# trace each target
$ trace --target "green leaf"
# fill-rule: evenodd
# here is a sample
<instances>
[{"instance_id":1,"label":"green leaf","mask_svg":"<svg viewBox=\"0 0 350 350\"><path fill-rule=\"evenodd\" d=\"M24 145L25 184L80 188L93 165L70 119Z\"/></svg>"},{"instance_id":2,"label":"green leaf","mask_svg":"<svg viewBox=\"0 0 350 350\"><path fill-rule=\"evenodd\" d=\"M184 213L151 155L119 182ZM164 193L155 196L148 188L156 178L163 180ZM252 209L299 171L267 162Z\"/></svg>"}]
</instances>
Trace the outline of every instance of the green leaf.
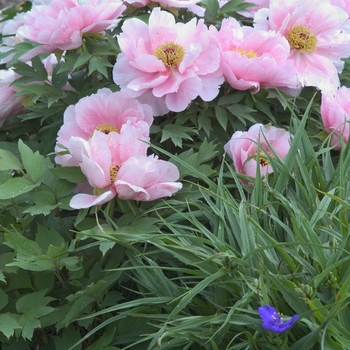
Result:
<instances>
[{"instance_id":1,"label":"green leaf","mask_svg":"<svg viewBox=\"0 0 350 350\"><path fill-rule=\"evenodd\" d=\"M44 254L42 250L37 243L25 237L19 233L15 231L10 233L5 233L5 240L4 244L10 247L16 251L18 255L19 254L25 256L31 257Z\"/></svg>"},{"instance_id":2,"label":"green leaf","mask_svg":"<svg viewBox=\"0 0 350 350\"><path fill-rule=\"evenodd\" d=\"M204 4L206 8L205 15L205 19L210 21L214 19L217 15L219 10L219 5L217 0L204 0L203 3Z\"/></svg>"},{"instance_id":3,"label":"green leaf","mask_svg":"<svg viewBox=\"0 0 350 350\"><path fill-rule=\"evenodd\" d=\"M25 193L29 192L40 185L40 183L36 183L34 184L30 181L27 179L20 177L16 178L12 178L0 185L0 199L8 199L16 197Z\"/></svg>"},{"instance_id":4,"label":"green leaf","mask_svg":"<svg viewBox=\"0 0 350 350\"><path fill-rule=\"evenodd\" d=\"M17 320L10 315L8 314L0 314L0 331L9 339L14 334L14 330L22 328L18 323Z\"/></svg>"},{"instance_id":5,"label":"green leaf","mask_svg":"<svg viewBox=\"0 0 350 350\"><path fill-rule=\"evenodd\" d=\"M105 331L99 339L86 349L87 350L99 350L106 349L107 346L110 345L113 339L114 335L116 331L116 328L112 328L106 331Z\"/></svg>"},{"instance_id":6,"label":"green leaf","mask_svg":"<svg viewBox=\"0 0 350 350\"><path fill-rule=\"evenodd\" d=\"M8 283L11 290L24 288L25 289L32 289L32 282L27 272L23 270L19 269L16 273L10 274L7 275Z\"/></svg>"},{"instance_id":7,"label":"green leaf","mask_svg":"<svg viewBox=\"0 0 350 350\"><path fill-rule=\"evenodd\" d=\"M85 307L94 302L95 302L99 295L101 296L108 286L105 280L99 280L96 284L92 283L83 291L81 291L74 295L69 296L67 299L73 301L73 303L70 309L62 323L66 325L66 326L70 324L72 320L78 318L83 312Z\"/></svg>"},{"instance_id":8,"label":"green leaf","mask_svg":"<svg viewBox=\"0 0 350 350\"><path fill-rule=\"evenodd\" d=\"M53 174L62 179L64 179L74 183L77 183L86 181L86 177L85 176L82 172L80 168L81 167L63 167L57 166L57 167L49 169Z\"/></svg>"},{"instance_id":9,"label":"green leaf","mask_svg":"<svg viewBox=\"0 0 350 350\"><path fill-rule=\"evenodd\" d=\"M19 325L23 327L22 334L23 339L31 339L33 335L34 329L40 327L41 325L39 318L54 311L55 309L51 307L45 306L50 302L55 299L51 297L45 297L46 290L41 290L43 291L36 292L23 296L17 300L16 305L16 309L19 314L22 314L18 321Z\"/></svg>"},{"instance_id":10,"label":"green leaf","mask_svg":"<svg viewBox=\"0 0 350 350\"><path fill-rule=\"evenodd\" d=\"M29 94L27 93L31 93L39 96L44 95L52 95L63 96L63 93L61 89L52 86L47 84L20 84L15 82L14 84L13 82L13 86L18 88L22 91L17 92L16 95L19 96L24 96Z\"/></svg>"},{"instance_id":11,"label":"green leaf","mask_svg":"<svg viewBox=\"0 0 350 350\"><path fill-rule=\"evenodd\" d=\"M37 75L43 80L46 80L47 78L47 71L41 59L37 56L31 59L32 65L32 66L35 70Z\"/></svg>"},{"instance_id":12,"label":"green leaf","mask_svg":"<svg viewBox=\"0 0 350 350\"><path fill-rule=\"evenodd\" d=\"M224 130L226 130L227 126L228 117L227 115L227 111L225 108L218 106L216 106L215 109L215 115L218 121Z\"/></svg>"},{"instance_id":13,"label":"green leaf","mask_svg":"<svg viewBox=\"0 0 350 350\"><path fill-rule=\"evenodd\" d=\"M95 71L99 72L100 73L105 77L108 79L108 73L107 68L110 68L114 66L106 59L107 58L94 56L91 60L89 64L89 75L90 75Z\"/></svg>"},{"instance_id":14,"label":"green leaf","mask_svg":"<svg viewBox=\"0 0 350 350\"><path fill-rule=\"evenodd\" d=\"M30 216L42 215L46 216L50 214L52 210L56 209L59 205L60 204L57 204L53 205L35 205L23 211L23 213L26 213L32 215Z\"/></svg>"},{"instance_id":15,"label":"green leaf","mask_svg":"<svg viewBox=\"0 0 350 350\"><path fill-rule=\"evenodd\" d=\"M46 306L47 304L55 299L51 297L45 296L46 292L46 290L42 290L40 291L25 295L18 299L16 303L16 309L18 313L26 313L30 311L31 311L31 315L36 315L33 317L38 317L44 314L46 314L47 310L48 309L38 309L39 307Z\"/></svg>"},{"instance_id":16,"label":"green leaf","mask_svg":"<svg viewBox=\"0 0 350 350\"><path fill-rule=\"evenodd\" d=\"M82 349L82 344L79 344L73 348L71 347L76 343L80 341L81 337L80 333L72 324L71 326L63 330L62 335L63 336L58 336L54 337L55 349L67 349L78 350Z\"/></svg>"},{"instance_id":17,"label":"green leaf","mask_svg":"<svg viewBox=\"0 0 350 350\"><path fill-rule=\"evenodd\" d=\"M7 170L18 170L22 169L21 164L18 158L14 156L14 154L6 150L0 149L0 171Z\"/></svg>"},{"instance_id":18,"label":"green leaf","mask_svg":"<svg viewBox=\"0 0 350 350\"><path fill-rule=\"evenodd\" d=\"M51 79L52 83L55 87L62 88L67 84L69 73L69 71L67 71L59 73L59 69L62 67L63 63L64 62L59 62L54 68Z\"/></svg>"},{"instance_id":19,"label":"green leaf","mask_svg":"<svg viewBox=\"0 0 350 350\"><path fill-rule=\"evenodd\" d=\"M54 228L49 228L45 226L38 223L37 226L37 232L36 236L35 241L39 245L42 250L46 252L49 248L51 246L59 247L66 242L64 240L63 238L58 231Z\"/></svg>"},{"instance_id":20,"label":"green leaf","mask_svg":"<svg viewBox=\"0 0 350 350\"><path fill-rule=\"evenodd\" d=\"M183 139L192 140L192 138L189 134L197 134L197 132L194 128L181 126L180 125L166 124L162 131L162 137L161 142L163 142L168 139L171 139L175 146L182 147L182 141Z\"/></svg>"},{"instance_id":21,"label":"green leaf","mask_svg":"<svg viewBox=\"0 0 350 350\"><path fill-rule=\"evenodd\" d=\"M1 288L0 290L0 310L2 310L8 303L8 296Z\"/></svg>"},{"instance_id":22,"label":"green leaf","mask_svg":"<svg viewBox=\"0 0 350 350\"><path fill-rule=\"evenodd\" d=\"M92 57L93 56L89 53L85 52L85 53L80 54L73 67L73 70L75 70L80 67L82 66L89 61Z\"/></svg>"},{"instance_id":23,"label":"green leaf","mask_svg":"<svg viewBox=\"0 0 350 350\"><path fill-rule=\"evenodd\" d=\"M18 320L18 323L22 329L22 336L24 340L29 339L27 340L31 340L33 336L34 330L35 328L39 328L41 325L40 321L38 319L28 318L27 319L26 315L22 315Z\"/></svg>"},{"instance_id":24,"label":"green leaf","mask_svg":"<svg viewBox=\"0 0 350 350\"><path fill-rule=\"evenodd\" d=\"M18 61L13 66L14 71L18 74L22 76L37 77L36 81L37 80L41 80L39 76L37 74L34 68L24 62Z\"/></svg>"},{"instance_id":25,"label":"green leaf","mask_svg":"<svg viewBox=\"0 0 350 350\"><path fill-rule=\"evenodd\" d=\"M23 211L23 213L28 213L33 216L42 214L45 216L49 214L50 214L50 212L58 207L58 203L57 205L54 195L50 192L46 191L41 191L39 192L33 192L31 196L35 204L35 205L30 207Z\"/></svg>"},{"instance_id":26,"label":"green leaf","mask_svg":"<svg viewBox=\"0 0 350 350\"><path fill-rule=\"evenodd\" d=\"M34 153L28 146L24 144L22 140L19 140L18 145L19 150L21 155L23 165L27 172L28 176L34 181L32 182L37 182L41 176L42 176L46 169L44 157L37 152Z\"/></svg>"}]
</instances>

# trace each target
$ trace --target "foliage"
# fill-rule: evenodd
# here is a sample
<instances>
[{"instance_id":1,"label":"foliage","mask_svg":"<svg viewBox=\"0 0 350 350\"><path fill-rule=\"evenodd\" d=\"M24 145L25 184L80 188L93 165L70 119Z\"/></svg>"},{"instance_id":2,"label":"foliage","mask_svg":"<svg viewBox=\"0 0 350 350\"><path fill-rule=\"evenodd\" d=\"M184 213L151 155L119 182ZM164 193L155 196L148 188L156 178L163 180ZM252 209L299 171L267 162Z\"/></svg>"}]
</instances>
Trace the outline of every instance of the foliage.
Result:
<instances>
[{"instance_id":1,"label":"foliage","mask_svg":"<svg viewBox=\"0 0 350 350\"><path fill-rule=\"evenodd\" d=\"M54 163L54 144L64 111L70 105L103 87L118 88L112 83L111 71L119 50L114 35L120 28L100 36L85 37L83 47L66 53L65 62L56 66L50 81L40 59L34 57L30 65L13 59L13 67L22 77L13 84L26 98L26 112L7 121L0 131L0 236L0 342L2 350L21 349L130 349L134 350L173 349L291 349L349 349L350 223L349 185L350 145L334 152L323 135L319 114L320 92L306 87L298 98L294 98L262 89L255 95L248 91L236 91L224 84L217 99L208 103L197 99L183 112L156 118L151 130L152 150L164 159L169 159L179 167L184 188L170 199L139 203L116 200L103 206L78 211L68 207L76 185L85 178L78 168L62 168ZM243 186L240 180L245 177L234 172L222 148L235 130L244 130L256 121L286 128L294 135L289 154L284 161L271 157L274 171L265 182L258 172L254 184ZM291 316L297 313L299 317L294 327L281 335L263 330L257 310L260 305L272 305L281 313ZM215 1L207 1L205 20L218 25L223 17L235 15L246 6L240 1L232 1L220 10ZM17 52L25 51L29 43L16 45ZM129 16L141 16L147 14L143 8ZM75 91L61 89L68 81ZM179 12L179 20L185 19L187 12ZM343 75L345 80L349 73L348 66Z\"/></svg>"}]
</instances>

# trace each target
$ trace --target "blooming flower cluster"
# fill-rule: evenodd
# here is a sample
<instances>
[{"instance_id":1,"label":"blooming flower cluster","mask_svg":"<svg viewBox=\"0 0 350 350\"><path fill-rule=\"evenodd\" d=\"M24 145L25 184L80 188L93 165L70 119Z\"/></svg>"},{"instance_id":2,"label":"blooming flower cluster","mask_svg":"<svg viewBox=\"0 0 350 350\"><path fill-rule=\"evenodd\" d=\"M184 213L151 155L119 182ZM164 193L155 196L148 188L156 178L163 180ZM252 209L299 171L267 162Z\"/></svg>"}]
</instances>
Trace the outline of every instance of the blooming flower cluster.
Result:
<instances>
[{"instance_id":1,"label":"blooming flower cluster","mask_svg":"<svg viewBox=\"0 0 350 350\"><path fill-rule=\"evenodd\" d=\"M333 6L329 0L312 0L308 1L298 0L270 0L269 8L265 8L258 11L255 15L254 20L256 29L276 31L282 35L288 40L290 47L290 58L293 59L294 66L298 74L298 78L302 86L314 86L322 89L327 89L333 86L339 86L339 80L338 73L342 71L345 63L340 59L349 57L350 53L350 30L348 18L348 14L338 6Z\"/></svg>"},{"instance_id":2,"label":"blooming flower cluster","mask_svg":"<svg viewBox=\"0 0 350 350\"><path fill-rule=\"evenodd\" d=\"M170 195L182 188L182 184L177 182L179 175L178 169L172 163L160 160L154 155L147 155L149 136L149 128L153 121L152 111L150 107L131 98L123 92L113 92L105 88L94 94L82 99L75 105L69 106L64 115L64 123L58 134L56 149L57 155L56 162L64 166L79 166L90 184L92 193L80 193L74 196L70 203L71 207L79 209L105 203L115 197L122 199L131 199L141 201L149 201ZM68 150L69 154L65 154L64 150Z\"/></svg>"},{"instance_id":3,"label":"blooming flower cluster","mask_svg":"<svg viewBox=\"0 0 350 350\"><path fill-rule=\"evenodd\" d=\"M200 4L198 0L157 0L161 7L154 7L151 0L39 0L34 2L31 10L3 26L3 34L13 34L14 38L8 39L1 51L5 51L18 42L27 39L38 45L20 58L25 61L39 54L60 51L64 58L65 52L82 46L85 34L100 33L119 22L128 6L140 7L149 6L149 17L147 22L135 17L126 19L121 26L121 31L116 37L120 50L113 68L112 77L120 92L115 93L105 88L95 94L81 99L77 104L69 106L64 114L64 123L58 134L56 149L56 162L64 166L80 166L89 181L93 194L76 195L71 204L77 208L103 203L113 197L149 200L172 194L181 187L176 181L180 176L172 164L164 163L153 156L147 156L150 126L154 116L161 116L170 111L183 112L196 97L209 102L217 97L224 82L237 90L249 90L255 94L263 87L268 89L277 88L298 92L305 86L312 86L322 91L321 112L326 131L332 134L332 145L341 148L341 141L348 142L349 99L348 88L341 87L338 75L344 67L343 58L350 56L350 23L348 2L340 0L256 0L255 5L242 14L248 17L254 16L254 26L242 25L232 17L222 19L221 26L207 25L203 19L193 18L185 23L164 9L181 8L192 9ZM286 130L255 124L246 132L236 131L224 148L232 159L235 170L239 173L254 177L258 167L264 176L274 171L269 160L274 157L284 158L289 151L291 136ZM17 92L8 84L14 79L14 72L2 71L1 87L6 101L0 120L2 124L8 115L19 113L22 109L20 97L7 100ZM149 169L155 176L152 181L148 175L130 180L127 168L132 166L145 175ZM224 6L228 1L220 1L219 6ZM9 57L1 62L9 63Z\"/></svg>"},{"instance_id":4,"label":"blooming flower cluster","mask_svg":"<svg viewBox=\"0 0 350 350\"><path fill-rule=\"evenodd\" d=\"M91 0L87 1L79 0L53 0L49 4L43 5L33 6L32 10L26 13L23 19L23 25L19 27L16 34L20 40L27 39L35 43L42 44L23 56L22 60L26 61L40 53L53 52L57 49L64 50L69 50L77 48L82 45L82 35L89 33L97 33L102 31L111 25L116 23L117 19L125 9L125 6L121 0Z\"/></svg>"}]
</instances>

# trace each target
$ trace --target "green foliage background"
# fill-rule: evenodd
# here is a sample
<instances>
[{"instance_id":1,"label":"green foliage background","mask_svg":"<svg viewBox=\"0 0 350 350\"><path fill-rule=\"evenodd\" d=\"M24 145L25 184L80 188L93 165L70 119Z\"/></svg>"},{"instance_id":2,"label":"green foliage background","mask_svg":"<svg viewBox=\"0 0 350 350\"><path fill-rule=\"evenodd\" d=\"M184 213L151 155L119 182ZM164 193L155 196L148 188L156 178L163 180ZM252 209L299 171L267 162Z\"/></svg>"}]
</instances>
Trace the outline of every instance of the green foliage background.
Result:
<instances>
[{"instance_id":1,"label":"green foliage background","mask_svg":"<svg viewBox=\"0 0 350 350\"><path fill-rule=\"evenodd\" d=\"M184 188L172 198L148 203L113 201L102 207L76 211L68 206L76 184L84 180L84 175L77 168L62 168L54 164L53 146L67 106L103 87L118 89L112 82L111 71L119 50L114 35L120 31L119 27L112 32L85 37L83 47L65 54L65 63L59 63L50 81L40 58L34 58L30 65L18 61L18 57L34 45L26 41L16 46L13 67L21 76L14 84L26 98L27 113L9 119L0 131L0 341L2 350L35 349L85 350L224 349L278 349L303 350L314 349L339 350L350 349L350 321L349 298L350 272L349 186L350 146L345 144L341 151L333 151L323 130L319 113L320 91L306 87L298 98L293 98L263 89L253 96L249 91L236 91L224 84L218 97L209 103L196 99L184 112L157 117L151 131L152 150L163 159L169 159L179 167ZM224 155L223 147L235 130L245 130L256 122L287 128L294 136L290 152L284 161L271 157L274 173L264 182L258 173L254 185L243 188L238 174L233 171L230 159ZM267 303L287 316L300 315L296 324L282 336L263 330L256 308ZM206 0L206 21L217 26L226 15L241 18L236 12L248 6L240 0L233 0L220 10L216 1ZM139 9L126 15L148 19L146 9ZM349 60L341 77L344 84L349 86ZM21 8L7 10L9 17L28 7L28 2ZM178 20L188 20L190 13L179 11ZM68 82L75 88L75 92L61 89Z\"/></svg>"}]
</instances>

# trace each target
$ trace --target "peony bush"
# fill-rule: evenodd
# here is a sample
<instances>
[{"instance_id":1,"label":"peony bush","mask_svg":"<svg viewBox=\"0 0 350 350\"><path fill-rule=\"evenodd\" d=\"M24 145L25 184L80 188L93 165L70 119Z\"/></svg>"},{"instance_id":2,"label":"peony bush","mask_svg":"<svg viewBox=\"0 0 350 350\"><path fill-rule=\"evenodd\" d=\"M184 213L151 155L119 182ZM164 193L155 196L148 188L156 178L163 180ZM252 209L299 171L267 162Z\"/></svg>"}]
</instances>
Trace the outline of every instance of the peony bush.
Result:
<instances>
[{"instance_id":1,"label":"peony bush","mask_svg":"<svg viewBox=\"0 0 350 350\"><path fill-rule=\"evenodd\" d=\"M159 0L32 0L1 11L0 80L0 346L2 350L25 349L62 350L130 349L134 350L333 349L350 349L349 310L350 208L349 202L350 38L349 0L228 0Z\"/></svg>"}]
</instances>

